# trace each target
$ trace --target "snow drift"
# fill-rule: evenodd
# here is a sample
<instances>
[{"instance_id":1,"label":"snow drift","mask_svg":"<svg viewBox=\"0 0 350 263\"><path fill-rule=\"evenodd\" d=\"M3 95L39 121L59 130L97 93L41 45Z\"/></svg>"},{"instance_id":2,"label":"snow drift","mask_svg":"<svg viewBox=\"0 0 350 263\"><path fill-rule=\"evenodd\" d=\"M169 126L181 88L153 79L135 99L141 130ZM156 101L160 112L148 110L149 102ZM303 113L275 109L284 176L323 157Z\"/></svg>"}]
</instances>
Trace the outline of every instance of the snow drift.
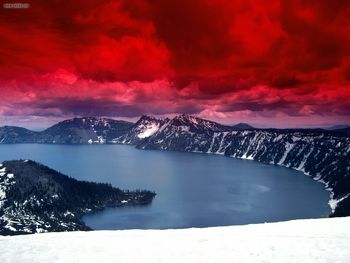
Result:
<instances>
[{"instance_id":1,"label":"snow drift","mask_svg":"<svg viewBox=\"0 0 350 263\"><path fill-rule=\"evenodd\" d=\"M297 220L283 222L239 226L219 227L200 229L159 230L132 230L110 231L76 232L38 234L19 236L0 237L0 262L117 262L164 262L168 263L179 262L305 262L349 262L350 256L350 217L338 218Z\"/></svg>"}]
</instances>

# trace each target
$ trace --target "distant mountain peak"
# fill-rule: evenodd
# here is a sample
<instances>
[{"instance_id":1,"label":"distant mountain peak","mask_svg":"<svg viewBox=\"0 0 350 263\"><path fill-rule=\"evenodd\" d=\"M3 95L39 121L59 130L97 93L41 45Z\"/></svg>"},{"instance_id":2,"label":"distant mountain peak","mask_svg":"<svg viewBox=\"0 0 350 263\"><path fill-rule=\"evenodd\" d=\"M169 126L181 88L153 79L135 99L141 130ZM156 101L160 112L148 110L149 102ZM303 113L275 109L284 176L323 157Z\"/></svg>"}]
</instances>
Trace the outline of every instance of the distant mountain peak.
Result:
<instances>
[{"instance_id":1,"label":"distant mountain peak","mask_svg":"<svg viewBox=\"0 0 350 263\"><path fill-rule=\"evenodd\" d=\"M232 126L232 128L236 130L247 130L254 129L254 127L246 123L239 123Z\"/></svg>"},{"instance_id":2,"label":"distant mountain peak","mask_svg":"<svg viewBox=\"0 0 350 263\"><path fill-rule=\"evenodd\" d=\"M198 117L192 115L186 114L180 114L182 115L178 115L173 118L173 120L177 120L185 122L189 122L196 123L196 124L200 121L204 121L204 120Z\"/></svg>"},{"instance_id":3,"label":"distant mountain peak","mask_svg":"<svg viewBox=\"0 0 350 263\"><path fill-rule=\"evenodd\" d=\"M350 128L350 125L342 124L338 124L340 125L335 125L323 128L326 130L332 130L330 131L334 130L337 130Z\"/></svg>"},{"instance_id":4,"label":"distant mountain peak","mask_svg":"<svg viewBox=\"0 0 350 263\"><path fill-rule=\"evenodd\" d=\"M170 119L170 124L176 126L185 126L189 127L190 131L197 132L210 132L227 131L232 130L232 128L218 123L210 120L206 120L192 115L184 114L180 114L182 115L175 116L171 121Z\"/></svg>"},{"instance_id":5,"label":"distant mountain peak","mask_svg":"<svg viewBox=\"0 0 350 263\"><path fill-rule=\"evenodd\" d=\"M156 118L156 117L148 115L142 115L138 121L136 122L147 121L160 121L161 119Z\"/></svg>"}]
</instances>

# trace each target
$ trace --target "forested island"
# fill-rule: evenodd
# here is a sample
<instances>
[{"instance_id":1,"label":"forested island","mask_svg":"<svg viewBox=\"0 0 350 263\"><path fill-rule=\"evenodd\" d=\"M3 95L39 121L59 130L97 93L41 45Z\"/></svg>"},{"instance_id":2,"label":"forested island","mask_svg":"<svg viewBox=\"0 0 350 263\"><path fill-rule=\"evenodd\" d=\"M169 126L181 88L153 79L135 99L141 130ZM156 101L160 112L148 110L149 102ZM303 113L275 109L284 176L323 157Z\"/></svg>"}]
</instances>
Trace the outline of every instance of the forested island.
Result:
<instances>
[{"instance_id":1,"label":"forested island","mask_svg":"<svg viewBox=\"0 0 350 263\"><path fill-rule=\"evenodd\" d=\"M151 203L157 193L145 190L128 191L116 188L108 184L83 181L79 181L63 174L39 163L29 160L16 160L14 161L5 161L0 166L0 235L12 235L45 232L73 231L78 230L91 230L81 219L82 215L108 207L114 207L130 205L146 205Z\"/></svg>"}]
</instances>

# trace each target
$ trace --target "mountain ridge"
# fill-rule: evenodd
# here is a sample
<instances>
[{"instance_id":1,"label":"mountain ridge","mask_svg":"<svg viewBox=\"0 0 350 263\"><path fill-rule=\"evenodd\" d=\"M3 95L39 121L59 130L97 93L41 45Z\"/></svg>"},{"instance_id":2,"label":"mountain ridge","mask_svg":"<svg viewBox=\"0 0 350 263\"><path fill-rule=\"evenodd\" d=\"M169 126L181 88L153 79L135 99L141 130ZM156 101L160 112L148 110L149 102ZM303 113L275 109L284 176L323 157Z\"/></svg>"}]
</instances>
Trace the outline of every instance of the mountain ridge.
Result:
<instances>
[{"instance_id":1,"label":"mountain ridge","mask_svg":"<svg viewBox=\"0 0 350 263\"><path fill-rule=\"evenodd\" d=\"M319 128L315 129L301 128L286 128L282 129L274 128L256 128L246 123L239 123L231 126L222 124L190 115L184 114L180 114L171 119L167 118L161 119L152 116L144 115L135 123L122 120L118 120L101 117L78 117L62 121L55 124L42 131L34 131L26 128L15 126L4 126L0 127L0 144L9 143L27 143L72 144L93 144L116 143L136 144L143 139L149 137L155 133L164 125L169 122L177 126L188 126L191 131L196 132L199 130L216 131L269 130L284 132L291 132L300 131L304 132L337 133L349 136L349 128L344 128L329 130Z\"/></svg>"},{"instance_id":2,"label":"mountain ridge","mask_svg":"<svg viewBox=\"0 0 350 263\"><path fill-rule=\"evenodd\" d=\"M0 127L0 143L36 143L69 144L91 144L95 143L102 144L112 140L117 137L118 137L127 132L133 123L121 120L116 120L107 118L93 117L82 117L80 118L74 118L62 121L57 123L42 131L32 131L24 128L13 126L6 126Z\"/></svg>"},{"instance_id":3,"label":"mountain ridge","mask_svg":"<svg viewBox=\"0 0 350 263\"><path fill-rule=\"evenodd\" d=\"M342 124L337 124L339 125L335 125L323 128L323 129L328 130L337 130L341 129L350 128L350 125Z\"/></svg>"}]
</instances>

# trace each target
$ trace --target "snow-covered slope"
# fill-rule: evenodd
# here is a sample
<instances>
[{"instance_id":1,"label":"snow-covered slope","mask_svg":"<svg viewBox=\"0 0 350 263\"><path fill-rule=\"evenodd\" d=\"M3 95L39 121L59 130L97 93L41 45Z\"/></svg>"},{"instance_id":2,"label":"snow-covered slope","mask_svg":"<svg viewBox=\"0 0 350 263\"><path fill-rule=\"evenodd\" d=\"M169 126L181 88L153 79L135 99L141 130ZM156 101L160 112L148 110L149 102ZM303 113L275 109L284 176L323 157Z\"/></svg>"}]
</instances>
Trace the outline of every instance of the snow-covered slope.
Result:
<instances>
[{"instance_id":1,"label":"snow-covered slope","mask_svg":"<svg viewBox=\"0 0 350 263\"><path fill-rule=\"evenodd\" d=\"M113 139L111 143L128 144L137 144L143 139L147 138L151 136L158 131L161 126L169 120L163 120L152 117L143 115L133 126L132 126L128 132L120 136Z\"/></svg>"},{"instance_id":2,"label":"snow-covered slope","mask_svg":"<svg viewBox=\"0 0 350 263\"><path fill-rule=\"evenodd\" d=\"M197 229L165 230L136 230L54 233L7 237L0 237L0 262L4 263L17 262L81 262L85 263L92 262L136 262L149 263L162 262L167 263L182 262L200 263L209 262L329 262L348 263L350 258L350 217L344 218L296 220L285 222L263 224Z\"/></svg>"}]
</instances>

